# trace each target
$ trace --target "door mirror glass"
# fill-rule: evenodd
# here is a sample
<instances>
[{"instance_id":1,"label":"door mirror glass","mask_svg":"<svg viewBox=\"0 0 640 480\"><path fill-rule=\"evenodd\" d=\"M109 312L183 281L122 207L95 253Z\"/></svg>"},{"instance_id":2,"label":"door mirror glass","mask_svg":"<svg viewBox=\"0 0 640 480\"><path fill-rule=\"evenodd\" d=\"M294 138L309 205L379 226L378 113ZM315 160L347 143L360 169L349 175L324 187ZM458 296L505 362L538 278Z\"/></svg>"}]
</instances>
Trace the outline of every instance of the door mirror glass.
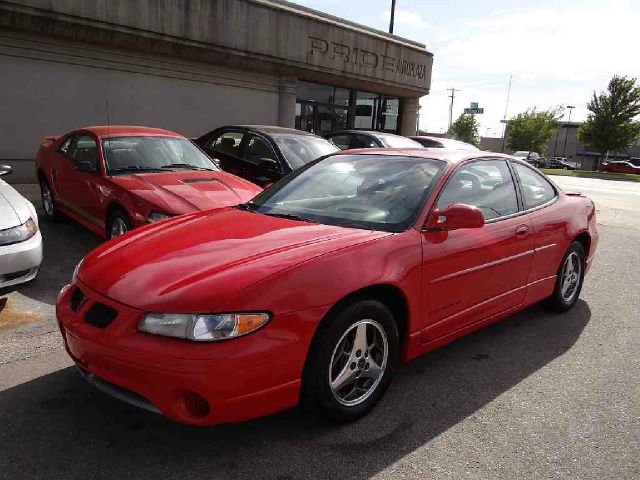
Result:
<instances>
[{"instance_id":1,"label":"door mirror glass","mask_svg":"<svg viewBox=\"0 0 640 480\"><path fill-rule=\"evenodd\" d=\"M483 227L485 222L483 213L479 208L464 204L452 204L442 210L436 209L432 214L427 225L428 229L441 230L453 230L467 228L478 228Z\"/></svg>"},{"instance_id":2,"label":"door mirror glass","mask_svg":"<svg viewBox=\"0 0 640 480\"><path fill-rule=\"evenodd\" d=\"M8 175L12 173L12 167L8 165L0 165L0 176L3 176Z\"/></svg>"}]
</instances>

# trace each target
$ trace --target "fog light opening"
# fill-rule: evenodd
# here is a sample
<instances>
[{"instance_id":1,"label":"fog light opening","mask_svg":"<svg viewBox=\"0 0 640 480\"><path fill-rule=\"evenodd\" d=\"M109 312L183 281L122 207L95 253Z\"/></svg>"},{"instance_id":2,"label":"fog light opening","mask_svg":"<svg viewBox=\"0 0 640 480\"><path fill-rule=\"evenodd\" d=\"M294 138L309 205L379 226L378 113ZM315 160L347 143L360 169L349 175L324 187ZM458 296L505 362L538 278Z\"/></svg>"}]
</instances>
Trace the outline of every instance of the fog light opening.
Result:
<instances>
[{"instance_id":1,"label":"fog light opening","mask_svg":"<svg viewBox=\"0 0 640 480\"><path fill-rule=\"evenodd\" d=\"M188 414L193 417L198 418L203 418L209 415L210 411L211 411L210 406L206 399L200 395L194 392L188 390L184 390L182 394L185 408Z\"/></svg>"}]
</instances>

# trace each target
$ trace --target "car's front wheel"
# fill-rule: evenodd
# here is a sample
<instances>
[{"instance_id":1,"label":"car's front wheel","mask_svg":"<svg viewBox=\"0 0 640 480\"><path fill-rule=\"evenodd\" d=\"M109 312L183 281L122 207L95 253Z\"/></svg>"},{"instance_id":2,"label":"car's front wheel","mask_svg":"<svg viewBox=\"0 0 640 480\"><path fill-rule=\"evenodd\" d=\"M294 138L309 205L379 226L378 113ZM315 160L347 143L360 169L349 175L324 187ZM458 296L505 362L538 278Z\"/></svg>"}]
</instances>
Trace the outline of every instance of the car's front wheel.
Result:
<instances>
[{"instance_id":1,"label":"car's front wheel","mask_svg":"<svg viewBox=\"0 0 640 480\"><path fill-rule=\"evenodd\" d=\"M304 406L310 407L329 420L341 423L352 421L368 413L380 401L390 382L399 358L399 337L397 325L392 314L384 304L375 300L359 300L327 318L321 325L312 343L303 376L302 399Z\"/></svg>"},{"instance_id":2,"label":"car's front wheel","mask_svg":"<svg viewBox=\"0 0 640 480\"><path fill-rule=\"evenodd\" d=\"M572 242L564 256L558 270L554 290L552 295L547 301L547 305L551 310L559 312L565 312L574 306L577 301L581 291L583 283L585 271L585 252L581 243L577 241Z\"/></svg>"},{"instance_id":3,"label":"car's front wheel","mask_svg":"<svg viewBox=\"0 0 640 480\"><path fill-rule=\"evenodd\" d=\"M111 239L115 238L131 230L132 230L132 225L130 220L127 214L120 210L116 210L110 214L108 219L107 226L107 237Z\"/></svg>"}]
</instances>

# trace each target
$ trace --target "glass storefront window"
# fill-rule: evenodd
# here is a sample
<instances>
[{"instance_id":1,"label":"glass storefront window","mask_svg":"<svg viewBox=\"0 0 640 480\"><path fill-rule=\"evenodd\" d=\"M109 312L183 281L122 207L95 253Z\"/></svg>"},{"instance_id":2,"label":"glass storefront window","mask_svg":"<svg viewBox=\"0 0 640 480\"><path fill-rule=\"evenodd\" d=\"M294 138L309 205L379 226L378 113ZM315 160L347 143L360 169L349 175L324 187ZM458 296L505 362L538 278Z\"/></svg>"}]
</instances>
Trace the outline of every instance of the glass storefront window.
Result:
<instances>
[{"instance_id":1,"label":"glass storefront window","mask_svg":"<svg viewBox=\"0 0 640 480\"><path fill-rule=\"evenodd\" d=\"M348 106L350 93L349 89L301 81L298 84L298 88L297 97L303 100L316 102L331 105Z\"/></svg>"}]
</instances>

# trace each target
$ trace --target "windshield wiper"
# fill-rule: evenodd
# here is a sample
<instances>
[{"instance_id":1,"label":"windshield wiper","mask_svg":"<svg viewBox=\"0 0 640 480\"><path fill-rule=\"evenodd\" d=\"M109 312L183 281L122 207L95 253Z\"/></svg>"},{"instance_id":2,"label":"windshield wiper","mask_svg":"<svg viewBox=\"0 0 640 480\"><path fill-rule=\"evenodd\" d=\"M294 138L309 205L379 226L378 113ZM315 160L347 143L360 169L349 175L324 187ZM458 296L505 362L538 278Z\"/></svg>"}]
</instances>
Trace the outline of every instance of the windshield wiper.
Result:
<instances>
[{"instance_id":1,"label":"windshield wiper","mask_svg":"<svg viewBox=\"0 0 640 480\"><path fill-rule=\"evenodd\" d=\"M213 171L213 169L186 163L172 163L170 164L164 165L161 167L162 169L181 168L188 168L192 169L199 170Z\"/></svg>"},{"instance_id":2,"label":"windshield wiper","mask_svg":"<svg viewBox=\"0 0 640 480\"><path fill-rule=\"evenodd\" d=\"M127 167L109 168L109 173L130 172L162 172L162 170L158 168L149 167L131 166L125 166Z\"/></svg>"},{"instance_id":3,"label":"windshield wiper","mask_svg":"<svg viewBox=\"0 0 640 480\"><path fill-rule=\"evenodd\" d=\"M320 223L307 218L298 216L299 215L284 213L263 213L266 215L293 220L306 222L311 223Z\"/></svg>"}]
</instances>

